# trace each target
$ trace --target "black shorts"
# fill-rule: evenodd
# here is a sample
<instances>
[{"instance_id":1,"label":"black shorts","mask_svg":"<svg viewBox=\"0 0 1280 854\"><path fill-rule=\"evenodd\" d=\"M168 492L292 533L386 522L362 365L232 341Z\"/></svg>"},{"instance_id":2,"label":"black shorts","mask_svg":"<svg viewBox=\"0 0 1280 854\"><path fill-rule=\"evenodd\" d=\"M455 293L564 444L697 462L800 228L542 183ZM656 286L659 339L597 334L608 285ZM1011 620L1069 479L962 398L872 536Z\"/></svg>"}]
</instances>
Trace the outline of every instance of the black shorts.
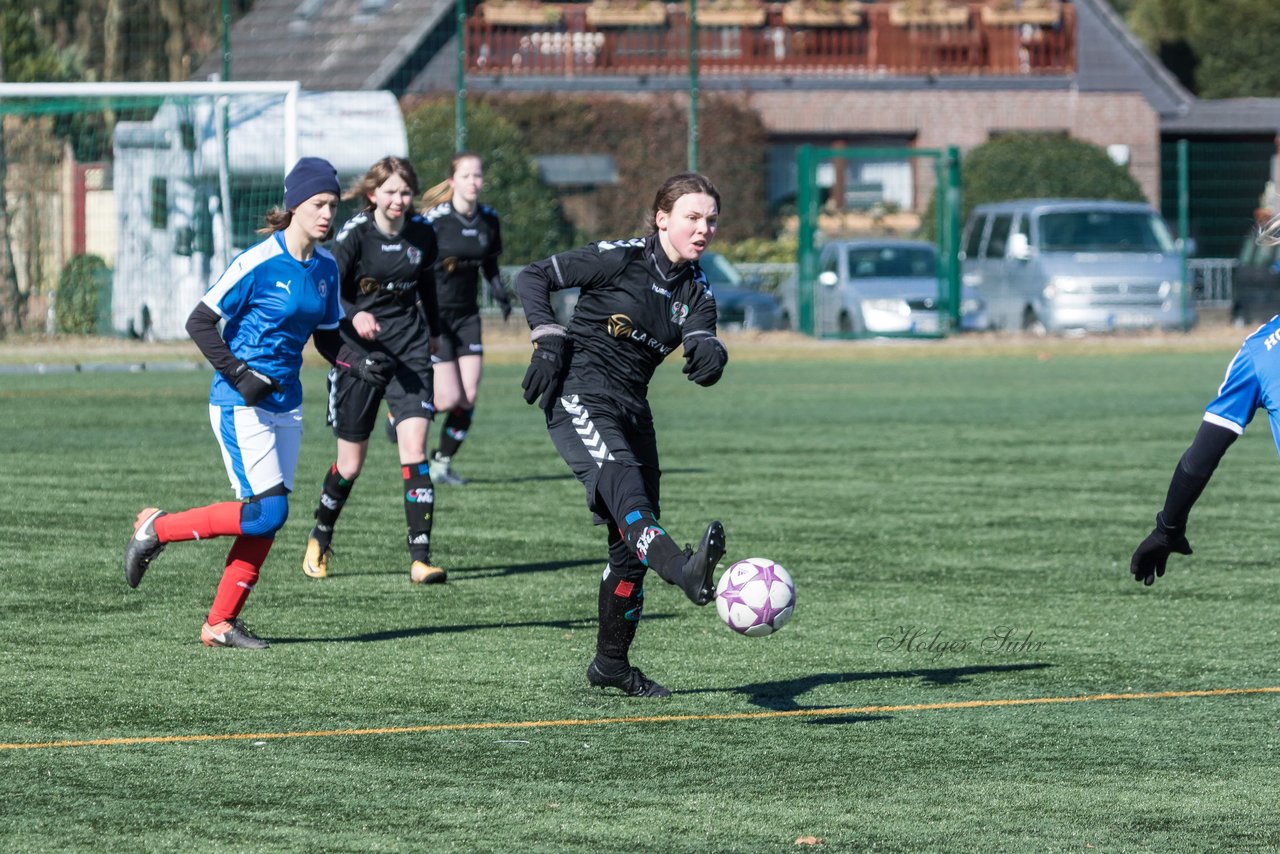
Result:
<instances>
[{"instance_id":1,"label":"black shorts","mask_svg":"<svg viewBox=\"0 0 1280 854\"><path fill-rule=\"evenodd\" d=\"M378 421L379 406L384 397L395 423L414 417L433 418L435 413L433 401L433 373L430 358L424 347L398 358L394 377L383 392L337 368L330 370L328 386L328 422L337 438L355 442L368 440Z\"/></svg>"},{"instance_id":2,"label":"black shorts","mask_svg":"<svg viewBox=\"0 0 1280 854\"><path fill-rule=\"evenodd\" d=\"M447 362L456 361L459 356L472 355L479 356L483 354L483 347L481 337L481 320L478 312L468 315L453 317L441 314L440 350L433 356L433 362Z\"/></svg>"},{"instance_id":3,"label":"black shorts","mask_svg":"<svg viewBox=\"0 0 1280 854\"><path fill-rule=\"evenodd\" d=\"M604 524L609 521L609 512L597 494L600 467L607 461L640 468L645 493L656 515L660 512L659 491L661 472L655 432L651 415L627 411L608 398L590 395L569 395L560 398L547 417L548 430L555 447L585 489L587 506L595 515L595 524Z\"/></svg>"}]
</instances>

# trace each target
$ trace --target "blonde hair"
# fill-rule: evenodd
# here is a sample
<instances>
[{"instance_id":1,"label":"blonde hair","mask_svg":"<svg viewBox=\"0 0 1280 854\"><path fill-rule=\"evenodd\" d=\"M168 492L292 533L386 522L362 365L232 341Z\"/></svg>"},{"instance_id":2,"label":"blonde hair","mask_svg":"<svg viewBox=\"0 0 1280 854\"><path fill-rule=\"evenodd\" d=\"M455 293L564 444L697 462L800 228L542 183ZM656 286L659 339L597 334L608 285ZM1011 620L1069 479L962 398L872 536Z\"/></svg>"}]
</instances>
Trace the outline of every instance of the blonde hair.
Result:
<instances>
[{"instance_id":1,"label":"blonde hair","mask_svg":"<svg viewBox=\"0 0 1280 854\"><path fill-rule=\"evenodd\" d=\"M454 154L450 162L449 176L443 181L429 188L423 193L422 202L424 210L428 210L450 199L453 193L453 189L450 183L461 161L468 159L476 159L480 164L483 170L484 160L479 154L469 151L461 151Z\"/></svg>"},{"instance_id":2,"label":"blonde hair","mask_svg":"<svg viewBox=\"0 0 1280 854\"><path fill-rule=\"evenodd\" d=\"M362 211L373 211L377 206L368 196L394 175L400 177L408 186L413 196L417 195L419 187L418 177L414 168L409 160L394 156L387 156L374 163L368 170L343 196L344 200L360 199L364 201ZM414 211L411 203L408 214L412 215Z\"/></svg>"}]
</instances>

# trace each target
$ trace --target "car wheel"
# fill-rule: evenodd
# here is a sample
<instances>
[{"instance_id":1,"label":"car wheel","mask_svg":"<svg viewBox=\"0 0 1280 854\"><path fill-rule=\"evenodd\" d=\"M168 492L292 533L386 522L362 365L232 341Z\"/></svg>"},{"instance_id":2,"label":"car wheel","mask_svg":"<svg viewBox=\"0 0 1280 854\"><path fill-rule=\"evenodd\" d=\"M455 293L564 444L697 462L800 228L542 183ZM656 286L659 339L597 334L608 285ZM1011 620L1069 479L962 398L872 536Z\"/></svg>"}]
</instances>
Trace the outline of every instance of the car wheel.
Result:
<instances>
[{"instance_id":1,"label":"car wheel","mask_svg":"<svg viewBox=\"0 0 1280 854\"><path fill-rule=\"evenodd\" d=\"M838 331L843 334L851 334L856 331L850 315L846 312L841 312L838 319Z\"/></svg>"},{"instance_id":2,"label":"car wheel","mask_svg":"<svg viewBox=\"0 0 1280 854\"><path fill-rule=\"evenodd\" d=\"M1035 311L1031 306L1027 306L1024 310L1022 321L1022 330L1038 337L1044 337L1047 333L1047 329L1045 325L1039 318Z\"/></svg>"}]
</instances>

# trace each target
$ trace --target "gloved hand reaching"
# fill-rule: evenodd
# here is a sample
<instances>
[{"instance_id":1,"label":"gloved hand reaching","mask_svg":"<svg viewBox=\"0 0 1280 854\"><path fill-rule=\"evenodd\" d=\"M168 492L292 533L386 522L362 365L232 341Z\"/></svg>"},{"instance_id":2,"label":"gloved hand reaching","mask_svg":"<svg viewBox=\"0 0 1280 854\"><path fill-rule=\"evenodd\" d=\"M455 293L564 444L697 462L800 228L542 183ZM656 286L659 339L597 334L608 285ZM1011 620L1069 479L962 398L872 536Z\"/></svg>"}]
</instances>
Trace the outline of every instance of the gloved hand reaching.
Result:
<instances>
[{"instance_id":1,"label":"gloved hand reaching","mask_svg":"<svg viewBox=\"0 0 1280 854\"><path fill-rule=\"evenodd\" d=\"M347 345L342 346L335 361L337 367L380 390L384 390L394 375L394 361L390 355L380 351L372 351L368 353L362 353Z\"/></svg>"},{"instance_id":2,"label":"gloved hand reaching","mask_svg":"<svg viewBox=\"0 0 1280 854\"><path fill-rule=\"evenodd\" d=\"M251 367L245 361L238 361L228 377L244 400L246 406L255 407L268 397L275 392L280 391L281 387L275 379Z\"/></svg>"},{"instance_id":3,"label":"gloved hand reaching","mask_svg":"<svg viewBox=\"0 0 1280 854\"><path fill-rule=\"evenodd\" d=\"M694 382L705 387L712 386L720 379L728 360L727 350L721 341L713 336L696 336L686 340L684 344L685 350L684 355L686 363L682 370Z\"/></svg>"}]
</instances>

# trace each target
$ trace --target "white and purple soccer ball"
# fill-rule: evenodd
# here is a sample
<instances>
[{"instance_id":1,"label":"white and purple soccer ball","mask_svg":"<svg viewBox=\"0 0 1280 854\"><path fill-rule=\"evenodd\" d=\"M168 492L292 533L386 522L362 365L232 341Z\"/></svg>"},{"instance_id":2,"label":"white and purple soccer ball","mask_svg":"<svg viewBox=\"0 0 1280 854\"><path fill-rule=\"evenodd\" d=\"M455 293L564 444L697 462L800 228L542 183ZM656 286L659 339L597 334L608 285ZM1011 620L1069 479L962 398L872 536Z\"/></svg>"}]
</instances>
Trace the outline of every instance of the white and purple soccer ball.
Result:
<instances>
[{"instance_id":1,"label":"white and purple soccer ball","mask_svg":"<svg viewBox=\"0 0 1280 854\"><path fill-rule=\"evenodd\" d=\"M735 563L721 575L716 590L716 607L720 617L734 631L750 637L766 636L780 630L793 615L796 597L794 581L788 571L780 565L766 558L748 558Z\"/></svg>"}]
</instances>

